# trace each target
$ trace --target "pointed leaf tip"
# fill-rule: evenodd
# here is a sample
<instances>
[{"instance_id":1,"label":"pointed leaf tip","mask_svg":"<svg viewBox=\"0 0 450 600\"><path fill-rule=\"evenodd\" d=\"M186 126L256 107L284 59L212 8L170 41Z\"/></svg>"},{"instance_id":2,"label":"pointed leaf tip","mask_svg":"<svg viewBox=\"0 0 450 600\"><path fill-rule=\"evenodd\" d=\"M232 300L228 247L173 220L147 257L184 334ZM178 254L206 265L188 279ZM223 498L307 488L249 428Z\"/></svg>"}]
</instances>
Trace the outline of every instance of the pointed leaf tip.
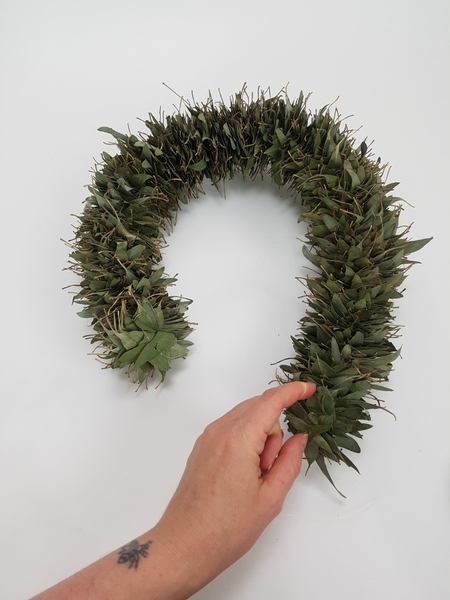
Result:
<instances>
[{"instance_id":1,"label":"pointed leaf tip","mask_svg":"<svg viewBox=\"0 0 450 600\"><path fill-rule=\"evenodd\" d=\"M124 135L109 127L102 127L98 128L98 131L110 134L111 135L117 139L119 139L123 141L127 141L127 137Z\"/></svg>"},{"instance_id":2,"label":"pointed leaf tip","mask_svg":"<svg viewBox=\"0 0 450 600\"><path fill-rule=\"evenodd\" d=\"M404 254L407 255L420 250L421 249L430 242L433 238L434 237L429 237L431 238L426 238L407 242L405 247Z\"/></svg>"}]
</instances>

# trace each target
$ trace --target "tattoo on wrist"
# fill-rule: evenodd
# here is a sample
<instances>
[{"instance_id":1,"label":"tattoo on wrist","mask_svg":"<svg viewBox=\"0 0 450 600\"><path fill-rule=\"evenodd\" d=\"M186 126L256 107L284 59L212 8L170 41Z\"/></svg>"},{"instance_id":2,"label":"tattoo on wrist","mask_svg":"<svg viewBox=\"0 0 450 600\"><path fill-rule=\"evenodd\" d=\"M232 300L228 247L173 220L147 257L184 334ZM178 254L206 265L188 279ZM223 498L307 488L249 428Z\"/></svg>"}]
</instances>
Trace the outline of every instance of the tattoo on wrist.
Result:
<instances>
[{"instance_id":1,"label":"tattoo on wrist","mask_svg":"<svg viewBox=\"0 0 450 600\"><path fill-rule=\"evenodd\" d=\"M147 557L149 547L152 542L152 539L143 544L139 544L138 540L134 540L121 548L118 552L119 556L118 559L118 564L121 564L129 562L130 563L128 567L129 569L133 567L137 569L141 557Z\"/></svg>"}]
</instances>

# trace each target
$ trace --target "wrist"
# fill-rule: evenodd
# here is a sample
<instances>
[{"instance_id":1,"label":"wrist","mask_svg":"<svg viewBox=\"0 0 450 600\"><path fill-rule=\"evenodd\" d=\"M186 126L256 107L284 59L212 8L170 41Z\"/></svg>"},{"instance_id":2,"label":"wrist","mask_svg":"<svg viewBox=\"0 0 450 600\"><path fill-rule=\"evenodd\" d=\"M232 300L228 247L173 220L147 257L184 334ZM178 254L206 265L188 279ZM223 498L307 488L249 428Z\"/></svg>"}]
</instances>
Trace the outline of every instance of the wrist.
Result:
<instances>
[{"instance_id":1,"label":"wrist","mask_svg":"<svg viewBox=\"0 0 450 600\"><path fill-rule=\"evenodd\" d=\"M170 523L160 522L149 532L148 537L153 540L152 546L151 563L149 554L148 567L152 580L156 580L157 585L161 595L154 595L159 600L184 600L190 597L210 582L210 581L224 569L215 569L214 553L210 553L202 542L202 538L199 531L192 532L192 522L188 525L184 519L178 523L171 514Z\"/></svg>"},{"instance_id":2,"label":"wrist","mask_svg":"<svg viewBox=\"0 0 450 600\"><path fill-rule=\"evenodd\" d=\"M139 563L135 579L134 592L139 600L185 600L198 590L192 587L190 572L192 575L190 564L176 543L169 538L158 524L144 535L138 538L143 541L151 540L147 557Z\"/></svg>"}]
</instances>

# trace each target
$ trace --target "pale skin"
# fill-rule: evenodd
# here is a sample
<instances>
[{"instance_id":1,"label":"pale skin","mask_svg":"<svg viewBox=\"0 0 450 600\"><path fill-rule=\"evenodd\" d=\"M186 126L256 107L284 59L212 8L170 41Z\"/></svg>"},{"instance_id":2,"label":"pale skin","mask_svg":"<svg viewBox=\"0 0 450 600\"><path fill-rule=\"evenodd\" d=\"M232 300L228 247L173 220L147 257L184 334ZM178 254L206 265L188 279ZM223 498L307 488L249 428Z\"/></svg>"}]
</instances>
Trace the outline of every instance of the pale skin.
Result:
<instances>
[{"instance_id":1,"label":"pale skin","mask_svg":"<svg viewBox=\"0 0 450 600\"><path fill-rule=\"evenodd\" d=\"M202 588L250 550L267 526L281 511L285 497L300 472L303 453L308 437L301 434L293 435L283 445L283 436L278 420L284 408L309 397L315 390L314 383L294 382L267 391L239 404L223 416L209 425L196 441L177 489L161 519L156 526L138 538L134 548L144 548L137 561L130 562L123 550L117 550L35 597L34 600L185 600Z\"/></svg>"}]
</instances>

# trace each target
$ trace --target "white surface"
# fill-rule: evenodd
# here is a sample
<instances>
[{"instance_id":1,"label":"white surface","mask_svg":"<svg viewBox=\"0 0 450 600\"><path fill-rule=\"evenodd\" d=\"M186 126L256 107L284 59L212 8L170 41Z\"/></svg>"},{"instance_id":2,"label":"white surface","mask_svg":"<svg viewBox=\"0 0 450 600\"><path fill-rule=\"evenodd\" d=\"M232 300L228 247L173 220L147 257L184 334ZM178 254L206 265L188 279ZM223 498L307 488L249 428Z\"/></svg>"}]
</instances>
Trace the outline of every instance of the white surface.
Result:
<instances>
[{"instance_id":1,"label":"white surface","mask_svg":"<svg viewBox=\"0 0 450 600\"><path fill-rule=\"evenodd\" d=\"M249 92L269 86L275 94L289 81L290 97L314 91L308 105L313 110L340 97L337 106L353 128L364 126L357 136L375 139L374 152L392 165L390 180L402 182L398 192L416 208L405 207L403 223L414 221L412 238L435 236L407 278L405 298L399 302L398 322L404 324L402 361L396 362L388 404L399 420L381 412L374 415L375 427L365 435L362 454L356 458L361 477L343 466L332 469L336 482L349 498L342 501L315 468L295 483L281 514L250 553L196 596L199 600L262 599L404 600L447 599L450 594L450 469L448 369L449 358L448 273L450 208L448 194L449 146L449 5L445 0L356 2L246 1L40 1L0 2L1 134L0 160L2 201L1 276L2 351L0 449L0 599L19 600L41 591L148 529L157 521L177 483L193 443L206 424L242 399L264 390L276 371L271 364L292 354L289 338L304 308L297 298L303 291L296 279L303 267L295 207L269 184L229 184L226 201L210 192L183 211L166 253L167 272L179 274L178 291L195 300L189 316L198 323L190 356L170 372L164 386L137 393L122 373L100 370L82 336L89 332L62 287L75 281L63 268L68 254L59 238L71 238L71 213L80 214L94 157L99 158L106 136L95 129L106 124L120 131L143 129L137 118L164 109L168 114L178 99L162 85L163 80L182 95L205 99L209 90L227 99L247 81Z\"/></svg>"}]
</instances>

